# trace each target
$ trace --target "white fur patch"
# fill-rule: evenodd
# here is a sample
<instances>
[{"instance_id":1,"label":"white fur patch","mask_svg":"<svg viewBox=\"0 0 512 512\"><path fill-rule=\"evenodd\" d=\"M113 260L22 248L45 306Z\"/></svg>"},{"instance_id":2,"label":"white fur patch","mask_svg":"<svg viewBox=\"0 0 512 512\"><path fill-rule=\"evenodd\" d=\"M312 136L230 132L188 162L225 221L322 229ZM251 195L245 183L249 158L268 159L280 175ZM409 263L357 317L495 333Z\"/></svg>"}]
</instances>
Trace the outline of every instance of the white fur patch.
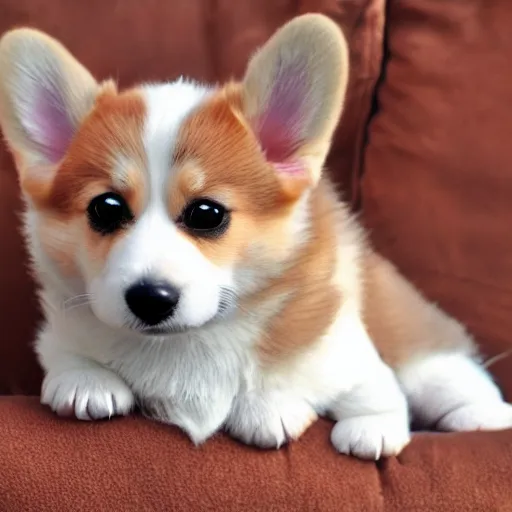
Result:
<instances>
[{"instance_id":1,"label":"white fur patch","mask_svg":"<svg viewBox=\"0 0 512 512\"><path fill-rule=\"evenodd\" d=\"M48 369L42 386L41 403L49 405L57 414L65 416L74 416L82 420L96 420L129 413L134 405L134 395L128 386L118 375L88 358L82 357L67 351L64 346L58 346L54 341L54 334L51 329L45 328L40 335L38 343L38 351L44 365Z\"/></svg>"},{"instance_id":2,"label":"white fur patch","mask_svg":"<svg viewBox=\"0 0 512 512\"><path fill-rule=\"evenodd\" d=\"M152 202L159 201L165 201L166 186L172 167L171 157L175 146L179 128L185 119L206 97L210 90L195 83L179 79L175 83L148 85L143 88L148 111L144 130L144 145L146 152L150 177Z\"/></svg>"},{"instance_id":3,"label":"white fur patch","mask_svg":"<svg viewBox=\"0 0 512 512\"><path fill-rule=\"evenodd\" d=\"M503 402L500 391L482 366L463 353L443 353L431 355L408 364L398 371L399 380L407 395L413 413L419 423L426 427L436 427L442 430L454 431L475 430L489 430L505 428L512 428L512 406Z\"/></svg>"}]
</instances>

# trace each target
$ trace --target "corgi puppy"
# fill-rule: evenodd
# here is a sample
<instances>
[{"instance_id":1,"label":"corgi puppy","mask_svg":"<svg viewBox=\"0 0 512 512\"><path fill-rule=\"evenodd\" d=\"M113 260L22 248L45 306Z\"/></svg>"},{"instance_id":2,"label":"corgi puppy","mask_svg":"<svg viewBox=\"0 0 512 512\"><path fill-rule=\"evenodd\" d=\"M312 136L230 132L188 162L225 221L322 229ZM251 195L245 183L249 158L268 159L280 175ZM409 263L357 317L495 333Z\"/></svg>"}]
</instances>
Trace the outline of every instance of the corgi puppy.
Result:
<instances>
[{"instance_id":1,"label":"corgi puppy","mask_svg":"<svg viewBox=\"0 0 512 512\"><path fill-rule=\"evenodd\" d=\"M242 80L213 88L183 78L171 83L144 84L119 92L112 81L98 82L60 43L36 30L24 28L9 31L0 41L0 123L15 161L26 205L24 227L45 320L36 340L36 350L45 373L40 400L58 414L90 421L129 413L136 404L147 416L181 427L196 444L223 430L247 444L273 449L298 438L321 415L335 420L330 440L339 452L371 460L396 455L409 443L411 417L427 428L455 431L512 427L512 410L480 362L475 343L462 325L428 302L391 264L372 249L360 225L340 200L322 168L343 106L348 81L348 45L336 24L320 14L308 14L294 19L277 31L252 57Z\"/></svg>"}]
</instances>

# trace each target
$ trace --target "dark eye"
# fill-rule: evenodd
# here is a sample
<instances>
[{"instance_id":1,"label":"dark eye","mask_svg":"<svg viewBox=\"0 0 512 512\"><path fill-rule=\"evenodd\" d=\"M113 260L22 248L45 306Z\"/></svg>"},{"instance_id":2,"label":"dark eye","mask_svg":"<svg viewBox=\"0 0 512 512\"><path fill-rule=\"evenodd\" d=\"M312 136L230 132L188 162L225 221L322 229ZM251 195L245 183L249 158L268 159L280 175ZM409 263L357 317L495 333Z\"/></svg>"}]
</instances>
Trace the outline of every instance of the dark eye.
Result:
<instances>
[{"instance_id":1,"label":"dark eye","mask_svg":"<svg viewBox=\"0 0 512 512\"><path fill-rule=\"evenodd\" d=\"M107 234L112 233L123 227L133 219L133 215L125 201L120 195L109 192L100 195L94 198L89 205L87 211L91 227L96 231L103 234Z\"/></svg>"},{"instance_id":2,"label":"dark eye","mask_svg":"<svg viewBox=\"0 0 512 512\"><path fill-rule=\"evenodd\" d=\"M229 223L229 212L220 204L208 199L200 199L194 201L187 206L184 211L182 217L183 224L191 231L200 236L220 236L225 230Z\"/></svg>"}]
</instances>

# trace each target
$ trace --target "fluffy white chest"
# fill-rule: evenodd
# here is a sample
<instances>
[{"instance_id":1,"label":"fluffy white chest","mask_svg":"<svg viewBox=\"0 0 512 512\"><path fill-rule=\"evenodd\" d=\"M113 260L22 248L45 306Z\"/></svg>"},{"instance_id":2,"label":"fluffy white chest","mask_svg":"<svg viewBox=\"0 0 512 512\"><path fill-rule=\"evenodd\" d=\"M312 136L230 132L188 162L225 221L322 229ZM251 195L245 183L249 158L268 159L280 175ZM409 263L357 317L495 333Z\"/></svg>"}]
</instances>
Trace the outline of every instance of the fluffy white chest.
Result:
<instances>
[{"instance_id":1,"label":"fluffy white chest","mask_svg":"<svg viewBox=\"0 0 512 512\"><path fill-rule=\"evenodd\" d=\"M177 425L184 429L194 441L200 442L221 427L228 415L234 399L243 383L252 379L253 367L250 347L258 332L249 322L235 321L222 324L160 341L119 343L112 347L110 361L104 362L128 383L144 412L154 418Z\"/></svg>"}]
</instances>

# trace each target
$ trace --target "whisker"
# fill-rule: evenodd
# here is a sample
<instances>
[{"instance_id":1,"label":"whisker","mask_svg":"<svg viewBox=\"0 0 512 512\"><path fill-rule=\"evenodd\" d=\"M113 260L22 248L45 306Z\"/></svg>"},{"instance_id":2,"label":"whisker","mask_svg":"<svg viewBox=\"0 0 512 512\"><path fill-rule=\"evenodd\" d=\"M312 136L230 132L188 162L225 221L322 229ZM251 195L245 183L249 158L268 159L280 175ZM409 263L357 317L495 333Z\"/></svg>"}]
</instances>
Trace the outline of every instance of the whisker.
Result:
<instances>
[{"instance_id":1,"label":"whisker","mask_svg":"<svg viewBox=\"0 0 512 512\"><path fill-rule=\"evenodd\" d=\"M62 311L66 313L78 307L89 305L93 303L95 299L91 294L87 293L85 294L81 294L77 295L65 300L61 305Z\"/></svg>"},{"instance_id":2,"label":"whisker","mask_svg":"<svg viewBox=\"0 0 512 512\"><path fill-rule=\"evenodd\" d=\"M84 293L86 294L82 294L76 295L67 299L64 301L63 302L63 306L65 306L69 303L71 303L79 299L90 298L92 295L89 293Z\"/></svg>"},{"instance_id":3,"label":"whisker","mask_svg":"<svg viewBox=\"0 0 512 512\"><path fill-rule=\"evenodd\" d=\"M501 360L506 358L512 355L512 349L508 350L490 358L483 363L484 368L488 368Z\"/></svg>"},{"instance_id":4,"label":"whisker","mask_svg":"<svg viewBox=\"0 0 512 512\"><path fill-rule=\"evenodd\" d=\"M72 304L72 305L64 309L64 312L68 312L79 307L80 307L92 304L95 301L93 300L83 300L85 301L76 304Z\"/></svg>"}]
</instances>

